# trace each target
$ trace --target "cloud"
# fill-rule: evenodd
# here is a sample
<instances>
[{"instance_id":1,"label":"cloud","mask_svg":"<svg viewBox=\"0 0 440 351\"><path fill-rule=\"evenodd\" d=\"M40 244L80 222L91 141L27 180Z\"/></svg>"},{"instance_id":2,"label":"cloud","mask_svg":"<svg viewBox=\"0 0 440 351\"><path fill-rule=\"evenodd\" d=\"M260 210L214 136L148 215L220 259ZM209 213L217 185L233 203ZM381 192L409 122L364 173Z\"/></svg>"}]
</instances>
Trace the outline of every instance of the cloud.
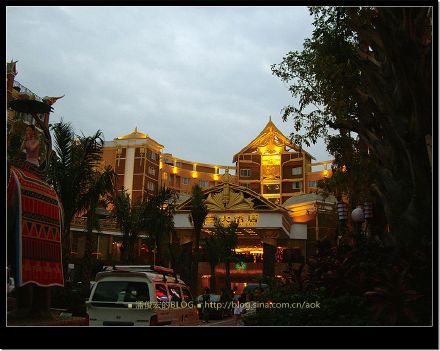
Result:
<instances>
[{"instance_id":1,"label":"cloud","mask_svg":"<svg viewBox=\"0 0 440 351\"><path fill-rule=\"evenodd\" d=\"M204 163L230 164L233 155L254 138L266 124L270 114L279 128L288 135L294 128L281 121L280 110L293 101L284 84L271 74L270 64L279 63L287 52L301 49L304 38L311 33L311 19L306 8L300 7L57 7L7 7L7 59L19 60L17 80L39 95L67 95L54 105L52 120L57 121L62 117L71 122L76 129L90 135L101 128L107 141L130 132L136 127L166 147L166 151L178 157ZM323 145L311 151L318 160L329 159Z\"/></svg>"}]
</instances>

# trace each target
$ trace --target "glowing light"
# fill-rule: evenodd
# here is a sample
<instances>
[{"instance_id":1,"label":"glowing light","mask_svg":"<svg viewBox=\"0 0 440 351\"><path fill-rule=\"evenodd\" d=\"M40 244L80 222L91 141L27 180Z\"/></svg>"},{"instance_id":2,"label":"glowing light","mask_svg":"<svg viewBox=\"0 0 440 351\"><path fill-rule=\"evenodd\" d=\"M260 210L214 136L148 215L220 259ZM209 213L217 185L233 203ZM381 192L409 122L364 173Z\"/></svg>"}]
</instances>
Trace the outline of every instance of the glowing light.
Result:
<instances>
[{"instance_id":1,"label":"glowing light","mask_svg":"<svg viewBox=\"0 0 440 351\"><path fill-rule=\"evenodd\" d=\"M193 171L192 174L192 178L197 178L198 177L198 173L195 171Z\"/></svg>"},{"instance_id":2,"label":"glowing light","mask_svg":"<svg viewBox=\"0 0 440 351\"><path fill-rule=\"evenodd\" d=\"M177 174L178 172L178 170L176 166L174 166L172 170L173 174Z\"/></svg>"},{"instance_id":3,"label":"glowing light","mask_svg":"<svg viewBox=\"0 0 440 351\"><path fill-rule=\"evenodd\" d=\"M218 174L214 174L213 177L214 180L217 181L219 180L219 175Z\"/></svg>"},{"instance_id":4,"label":"glowing light","mask_svg":"<svg viewBox=\"0 0 440 351\"><path fill-rule=\"evenodd\" d=\"M344 174L347 170L345 165L343 165L342 167L342 171Z\"/></svg>"},{"instance_id":5,"label":"glowing light","mask_svg":"<svg viewBox=\"0 0 440 351\"><path fill-rule=\"evenodd\" d=\"M328 177L329 173L329 171L328 170L324 170L323 173L323 175L324 177Z\"/></svg>"},{"instance_id":6,"label":"glowing light","mask_svg":"<svg viewBox=\"0 0 440 351\"><path fill-rule=\"evenodd\" d=\"M163 163L161 160L159 164L161 170L163 167Z\"/></svg>"},{"instance_id":7,"label":"glowing light","mask_svg":"<svg viewBox=\"0 0 440 351\"><path fill-rule=\"evenodd\" d=\"M263 155L262 158L262 165L280 165L281 161L281 157L278 153L278 155Z\"/></svg>"}]
</instances>

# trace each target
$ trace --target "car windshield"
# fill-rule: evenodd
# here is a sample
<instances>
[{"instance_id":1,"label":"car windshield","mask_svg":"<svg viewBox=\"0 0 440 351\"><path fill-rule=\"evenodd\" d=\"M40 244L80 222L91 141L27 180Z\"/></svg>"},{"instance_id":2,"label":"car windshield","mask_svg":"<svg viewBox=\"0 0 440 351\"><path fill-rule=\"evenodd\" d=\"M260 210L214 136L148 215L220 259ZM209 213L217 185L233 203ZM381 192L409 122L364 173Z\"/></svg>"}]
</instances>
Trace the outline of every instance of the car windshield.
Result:
<instances>
[{"instance_id":1,"label":"car windshield","mask_svg":"<svg viewBox=\"0 0 440 351\"><path fill-rule=\"evenodd\" d=\"M92 299L93 301L112 302L138 302L142 301L144 302L149 301L149 296L148 285L142 282L124 281L104 281L96 283L96 288Z\"/></svg>"}]
</instances>

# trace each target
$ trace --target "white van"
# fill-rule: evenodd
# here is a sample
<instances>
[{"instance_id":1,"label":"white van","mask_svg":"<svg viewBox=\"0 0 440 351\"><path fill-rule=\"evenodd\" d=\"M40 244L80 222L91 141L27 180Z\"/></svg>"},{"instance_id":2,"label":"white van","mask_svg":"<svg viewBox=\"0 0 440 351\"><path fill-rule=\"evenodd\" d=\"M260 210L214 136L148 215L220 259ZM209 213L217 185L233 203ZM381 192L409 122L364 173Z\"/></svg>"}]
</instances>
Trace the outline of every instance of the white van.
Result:
<instances>
[{"instance_id":1,"label":"white van","mask_svg":"<svg viewBox=\"0 0 440 351\"><path fill-rule=\"evenodd\" d=\"M175 275L172 269L156 266L115 266L106 267L104 271L98 273L88 301L86 301L89 326L138 326L161 325L199 325L199 319L196 305L186 284Z\"/></svg>"}]
</instances>

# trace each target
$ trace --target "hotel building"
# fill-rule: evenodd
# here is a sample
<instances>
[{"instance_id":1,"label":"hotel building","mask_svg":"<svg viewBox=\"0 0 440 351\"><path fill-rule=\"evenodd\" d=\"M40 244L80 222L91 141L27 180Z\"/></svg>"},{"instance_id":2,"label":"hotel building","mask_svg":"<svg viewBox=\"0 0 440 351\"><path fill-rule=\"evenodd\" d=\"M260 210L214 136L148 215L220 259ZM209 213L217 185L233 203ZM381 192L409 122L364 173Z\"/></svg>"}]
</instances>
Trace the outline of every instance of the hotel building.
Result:
<instances>
[{"instance_id":1,"label":"hotel building","mask_svg":"<svg viewBox=\"0 0 440 351\"><path fill-rule=\"evenodd\" d=\"M184 269L189 266L191 250L194 239L194 231L189 219L192 186L197 183L201 186L209 212L202 233L202 238L212 233L214 220L217 216L225 225L233 220L239 220L237 255L239 263L231 266L232 285L240 291L247 283L256 281L263 275L281 277L289 265L304 262L309 254L314 252L314 242L325 236L334 236L336 227L336 199L332 196L324 198L316 194L318 180L331 175L331 170L327 168L332 161L314 162L313 156L292 143L279 130L270 119L259 135L232 157L233 165L206 164L181 159L169 153L163 153L164 146L136 128L130 133L104 143L103 164L112 166L118 175L117 189L124 187L135 201L154 194L162 184L179 192L179 201L174 218L176 232L172 239L173 243L178 243L181 248L180 259L183 279L189 275ZM117 263L120 259L119 249L122 242L122 236L113 220L102 211L101 233L97 233L96 255L106 264ZM72 253L77 256L78 264L84 252L85 240L85 218L76 218L72 223ZM202 259L199 265L199 292L209 284L210 266L202 248ZM137 244L138 263L151 263L151 252L141 236ZM223 287L225 264L218 264L216 278L218 287Z\"/></svg>"}]
</instances>

